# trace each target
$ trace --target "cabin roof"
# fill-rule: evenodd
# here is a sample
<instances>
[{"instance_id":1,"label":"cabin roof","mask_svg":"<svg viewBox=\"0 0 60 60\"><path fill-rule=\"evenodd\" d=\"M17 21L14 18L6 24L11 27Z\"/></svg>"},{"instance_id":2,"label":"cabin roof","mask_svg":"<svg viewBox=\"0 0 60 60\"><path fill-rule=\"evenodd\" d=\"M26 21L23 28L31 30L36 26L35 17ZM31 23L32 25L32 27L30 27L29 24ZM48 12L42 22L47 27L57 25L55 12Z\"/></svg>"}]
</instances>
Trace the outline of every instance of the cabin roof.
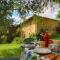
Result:
<instances>
[{"instance_id":1,"label":"cabin roof","mask_svg":"<svg viewBox=\"0 0 60 60\"><path fill-rule=\"evenodd\" d=\"M37 15L35 15L41 18L50 19L50 20L59 21L58 19L54 19L50 18ZM34 15L32 16L28 16L30 17L26 18L26 21L31 19Z\"/></svg>"}]
</instances>

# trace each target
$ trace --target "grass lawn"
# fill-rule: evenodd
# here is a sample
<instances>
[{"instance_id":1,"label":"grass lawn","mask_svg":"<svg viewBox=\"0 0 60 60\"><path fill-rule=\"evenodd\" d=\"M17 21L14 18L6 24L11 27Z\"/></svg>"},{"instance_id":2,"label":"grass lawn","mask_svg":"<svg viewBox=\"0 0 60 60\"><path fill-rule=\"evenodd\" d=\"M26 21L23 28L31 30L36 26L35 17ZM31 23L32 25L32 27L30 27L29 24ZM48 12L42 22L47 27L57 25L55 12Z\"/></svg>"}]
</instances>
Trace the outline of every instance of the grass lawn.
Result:
<instances>
[{"instance_id":1,"label":"grass lawn","mask_svg":"<svg viewBox=\"0 0 60 60\"><path fill-rule=\"evenodd\" d=\"M22 49L19 47L22 45L18 44L0 44L0 58L14 58L15 56L15 58L20 56Z\"/></svg>"}]
</instances>

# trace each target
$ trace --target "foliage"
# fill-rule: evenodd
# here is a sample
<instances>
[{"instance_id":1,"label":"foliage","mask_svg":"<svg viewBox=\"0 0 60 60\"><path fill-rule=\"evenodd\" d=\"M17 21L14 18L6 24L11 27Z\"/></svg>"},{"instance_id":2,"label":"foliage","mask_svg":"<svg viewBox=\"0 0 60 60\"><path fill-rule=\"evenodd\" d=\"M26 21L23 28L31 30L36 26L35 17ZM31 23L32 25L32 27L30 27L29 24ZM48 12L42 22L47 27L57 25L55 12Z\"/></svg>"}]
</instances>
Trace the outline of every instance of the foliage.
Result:
<instances>
[{"instance_id":1,"label":"foliage","mask_svg":"<svg viewBox=\"0 0 60 60\"><path fill-rule=\"evenodd\" d=\"M6 35L2 35L1 37L2 41L2 43L7 43L7 36Z\"/></svg>"},{"instance_id":2,"label":"foliage","mask_svg":"<svg viewBox=\"0 0 60 60\"><path fill-rule=\"evenodd\" d=\"M30 38L34 38L32 39L37 40L37 36L35 34L31 34L30 37Z\"/></svg>"},{"instance_id":3,"label":"foliage","mask_svg":"<svg viewBox=\"0 0 60 60\"><path fill-rule=\"evenodd\" d=\"M37 56L33 56L32 59L33 60L37 60Z\"/></svg>"},{"instance_id":4,"label":"foliage","mask_svg":"<svg viewBox=\"0 0 60 60\"><path fill-rule=\"evenodd\" d=\"M57 15L57 19L60 19L60 10Z\"/></svg>"},{"instance_id":5,"label":"foliage","mask_svg":"<svg viewBox=\"0 0 60 60\"><path fill-rule=\"evenodd\" d=\"M28 12L31 11L35 14L35 13L39 12L39 13L43 11L44 7L47 7L48 3L48 1L47 0L45 1L36 0L28 1L27 2L24 0L20 0L20 3L19 12L23 14L24 15L26 15L26 12L30 13Z\"/></svg>"},{"instance_id":6,"label":"foliage","mask_svg":"<svg viewBox=\"0 0 60 60\"><path fill-rule=\"evenodd\" d=\"M12 27L14 26L11 27L7 30L8 31L4 33L6 34L1 33L0 36L0 43L11 43L14 39L15 42L13 43L16 43L16 41L19 42L20 44L23 40L22 36L21 38L20 35L20 27L16 27L18 26L14 27L16 26ZM17 40L18 40L19 41L17 41Z\"/></svg>"},{"instance_id":7,"label":"foliage","mask_svg":"<svg viewBox=\"0 0 60 60\"><path fill-rule=\"evenodd\" d=\"M54 0L58 3L60 3L60 0Z\"/></svg>"},{"instance_id":8,"label":"foliage","mask_svg":"<svg viewBox=\"0 0 60 60\"><path fill-rule=\"evenodd\" d=\"M54 37L53 35L51 39L56 40L60 40L60 35L54 35Z\"/></svg>"},{"instance_id":9,"label":"foliage","mask_svg":"<svg viewBox=\"0 0 60 60\"><path fill-rule=\"evenodd\" d=\"M56 0L45 0L47 1L43 0L44 1L40 0L31 0L33 1L29 0L25 1L27 0L13 0L14 4L12 5L14 5L14 9L18 11L19 13L20 11L20 17L22 17L22 18L26 16L30 11L34 14L44 12L44 8L46 7L46 9L50 1L51 5L52 8L53 2L56 2L58 0L54 1ZM59 0L58 1L59 3Z\"/></svg>"},{"instance_id":10,"label":"foliage","mask_svg":"<svg viewBox=\"0 0 60 60\"><path fill-rule=\"evenodd\" d=\"M20 28L19 26L16 30L16 35L19 36L20 36Z\"/></svg>"},{"instance_id":11,"label":"foliage","mask_svg":"<svg viewBox=\"0 0 60 60\"><path fill-rule=\"evenodd\" d=\"M11 16L12 12L13 5L13 1L12 0L6 1L8 0L0 0L0 33L3 32L5 32L7 30L8 26L12 24L12 19L8 16Z\"/></svg>"},{"instance_id":12,"label":"foliage","mask_svg":"<svg viewBox=\"0 0 60 60\"><path fill-rule=\"evenodd\" d=\"M17 59L20 55L22 51L23 50L19 47L22 45L18 44L1 44L0 47L0 58L16 58L17 56Z\"/></svg>"},{"instance_id":13,"label":"foliage","mask_svg":"<svg viewBox=\"0 0 60 60\"><path fill-rule=\"evenodd\" d=\"M24 40L24 38L22 37L15 37L12 42L12 43L16 44L14 43L18 44L22 44Z\"/></svg>"}]
</instances>

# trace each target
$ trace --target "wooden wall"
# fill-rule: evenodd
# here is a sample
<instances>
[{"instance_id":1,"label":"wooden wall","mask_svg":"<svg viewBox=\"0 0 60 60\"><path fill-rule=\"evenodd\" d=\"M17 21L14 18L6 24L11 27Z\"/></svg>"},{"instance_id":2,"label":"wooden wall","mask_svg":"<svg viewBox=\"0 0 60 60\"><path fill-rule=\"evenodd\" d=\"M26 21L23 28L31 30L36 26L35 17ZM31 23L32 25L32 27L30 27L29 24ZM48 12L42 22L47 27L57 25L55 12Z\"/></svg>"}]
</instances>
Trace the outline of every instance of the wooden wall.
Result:
<instances>
[{"instance_id":1,"label":"wooden wall","mask_svg":"<svg viewBox=\"0 0 60 60\"><path fill-rule=\"evenodd\" d=\"M42 29L46 31L47 29L48 31L49 32L53 34L57 33L56 32L56 27L58 23L56 20L51 19L47 18L39 17L41 19L37 19L35 16L35 18L31 18L23 23L22 26L21 31L21 35L25 37L26 38L27 36L28 38L30 34L38 34L41 30Z\"/></svg>"},{"instance_id":2,"label":"wooden wall","mask_svg":"<svg viewBox=\"0 0 60 60\"><path fill-rule=\"evenodd\" d=\"M56 27L58 23L56 20L45 18L41 18L41 19L37 24L37 32L40 33L38 32L42 29L51 33L54 34L56 33Z\"/></svg>"},{"instance_id":3,"label":"wooden wall","mask_svg":"<svg viewBox=\"0 0 60 60\"><path fill-rule=\"evenodd\" d=\"M30 20L26 21L22 26L21 31L21 35L22 35L26 38L30 36L32 34L36 34L36 25L33 21L33 20L28 21Z\"/></svg>"}]
</instances>

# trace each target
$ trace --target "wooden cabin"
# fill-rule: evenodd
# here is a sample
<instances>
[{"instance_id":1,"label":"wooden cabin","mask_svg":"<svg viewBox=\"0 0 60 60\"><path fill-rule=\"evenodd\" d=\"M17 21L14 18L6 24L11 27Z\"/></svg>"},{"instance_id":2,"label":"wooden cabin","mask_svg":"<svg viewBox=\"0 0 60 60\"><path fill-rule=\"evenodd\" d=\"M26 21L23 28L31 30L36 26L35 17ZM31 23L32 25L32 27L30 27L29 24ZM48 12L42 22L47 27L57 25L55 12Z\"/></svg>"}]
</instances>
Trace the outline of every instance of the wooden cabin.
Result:
<instances>
[{"instance_id":1,"label":"wooden cabin","mask_svg":"<svg viewBox=\"0 0 60 60\"><path fill-rule=\"evenodd\" d=\"M33 16L23 22L21 26L21 35L26 38L27 37L28 37L32 34L39 34L37 33L41 32L41 30L47 31L46 30L51 33L54 34L56 34L56 28L58 24L58 20L56 20L44 17L38 16Z\"/></svg>"}]
</instances>

